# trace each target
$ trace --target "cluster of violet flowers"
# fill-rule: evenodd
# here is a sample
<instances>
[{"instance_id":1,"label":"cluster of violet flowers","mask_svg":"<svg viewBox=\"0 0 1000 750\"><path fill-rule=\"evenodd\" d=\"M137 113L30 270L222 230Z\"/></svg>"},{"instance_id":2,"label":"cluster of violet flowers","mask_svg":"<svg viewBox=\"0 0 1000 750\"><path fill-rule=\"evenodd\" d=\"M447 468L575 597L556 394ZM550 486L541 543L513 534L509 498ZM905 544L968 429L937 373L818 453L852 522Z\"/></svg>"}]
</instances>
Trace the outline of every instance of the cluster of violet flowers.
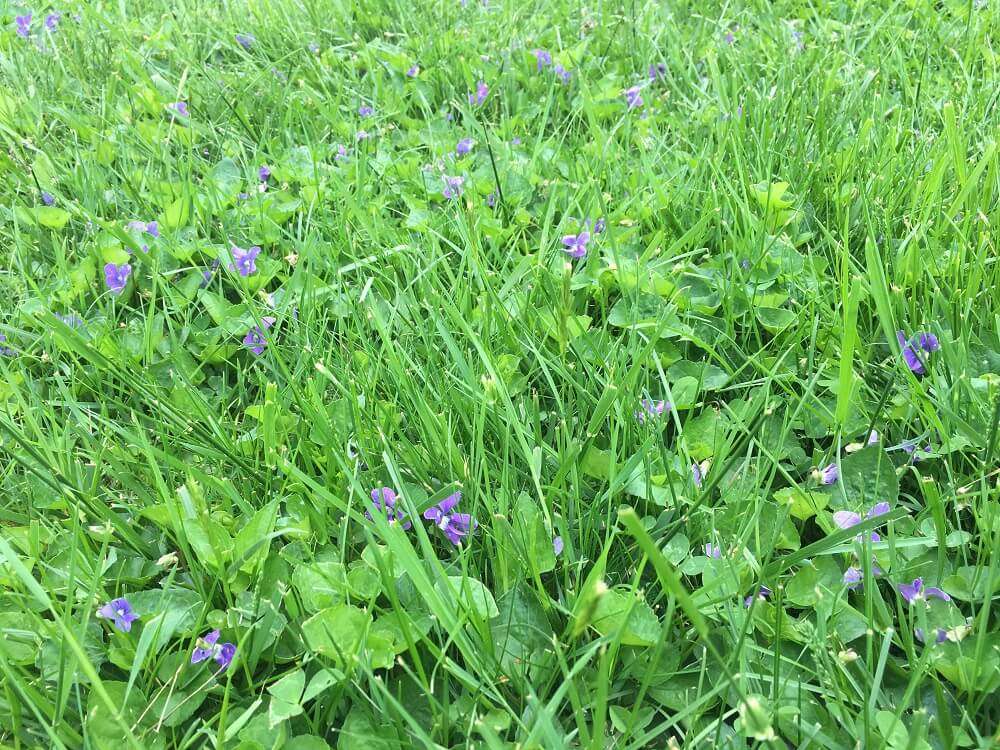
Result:
<instances>
[{"instance_id":1,"label":"cluster of violet flowers","mask_svg":"<svg viewBox=\"0 0 1000 750\"><path fill-rule=\"evenodd\" d=\"M551 54L547 51L543 49L536 49L532 52L536 60L536 68L539 73L548 67L552 67L553 72L562 84L568 84L573 74L563 66L557 63L553 65L553 60Z\"/></svg>"},{"instance_id":2,"label":"cluster of violet flowers","mask_svg":"<svg viewBox=\"0 0 1000 750\"><path fill-rule=\"evenodd\" d=\"M231 664L236 654L237 649L236 645L230 642L218 643L221 634L219 630L215 629L198 639L191 657L191 663L196 664L211 658L219 665L219 672L225 671ZM109 620L115 629L125 633L130 633L134 622L140 619L140 615L136 613L128 599L122 597L114 599L99 607L96 614L98 618Z\"/></svg>"},{"instance_id":3,"label":"cluster of violet flowers","mask_svg":"<svg viewBox=\"0 0 1000 750\"><path fill-rule=\"evenodd\" d=\"M33 13L29 12L25 14L16 16L14 21L15 33L19 36L26 39L30 38L33 19ZM56 31L63 15L58 12L51 12L45 16L44 23L44 28L51 33Z\"/></svg>"},{"instance_id":4,"label":"cluster of violet flowers","mask_svg":"<svg viewBox=\"0 0 1000 750\"><path fill-rule=\"evenodd\" d=\"M455 508L461 499L461 492L456 492L424 511L423 517L434 525L452 544L457 546L478 527L478 523L470 514L455 512ZM408 530L412 525L404 510L397 506L398 495L395 490L389 487L381 487L371 491L372 509L384 515L389 523L399 524L404 530ZM561 537L557 545L554 540L554 547L561 551L562 543ZM364 514L371 520L371 509Z\"/></svg>"},{"instance_id":5,"label":"cluster of violet flowers","mask_svg":"<svg viewBox=\"0 0 1000 750\"><path fill-rule=\"evenodd\" d=\"M565 235L560 239L563 246L563 251L573 258L582 258L586 256L588 249L588 243L592 240L590 219L586 219L583 227L578 233ZM602 217L595 222L593 228L593 234L595 236L604 232L606 228L606 220Z\"/></svg>"}]
</instances>

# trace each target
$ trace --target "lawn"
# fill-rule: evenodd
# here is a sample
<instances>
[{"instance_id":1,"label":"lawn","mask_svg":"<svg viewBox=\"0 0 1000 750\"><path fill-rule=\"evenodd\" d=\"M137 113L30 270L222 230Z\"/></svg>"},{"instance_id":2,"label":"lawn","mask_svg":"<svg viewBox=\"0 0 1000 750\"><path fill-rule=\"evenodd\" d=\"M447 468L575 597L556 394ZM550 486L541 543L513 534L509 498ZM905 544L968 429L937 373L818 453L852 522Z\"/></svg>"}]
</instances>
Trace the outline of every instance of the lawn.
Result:
<instances>
[{"instance_id":1,"label":"lawn","mask_svg":"<svg viewBox=\"0 0 1000 750\"><path fill-rule=\"evenodd\" d=\"M994 0L786 0L575 2L564 0L260 0L55 3L0 0L0 582L0 747L280 750L790 748L919 750L996 747L1000 734L1000 479L1000 154L1000 15Z\"/></svg>"}]
</instances>

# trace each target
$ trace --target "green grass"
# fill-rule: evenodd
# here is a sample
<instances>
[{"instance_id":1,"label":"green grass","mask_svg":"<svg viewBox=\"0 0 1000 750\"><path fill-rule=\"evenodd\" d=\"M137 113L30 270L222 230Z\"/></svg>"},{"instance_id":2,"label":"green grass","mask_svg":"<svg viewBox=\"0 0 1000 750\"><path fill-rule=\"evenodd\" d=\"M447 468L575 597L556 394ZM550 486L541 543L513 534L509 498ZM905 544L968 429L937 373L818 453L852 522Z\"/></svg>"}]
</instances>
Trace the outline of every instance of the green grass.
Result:
<instances>
[{"instance_id":1,"label":"green grass","mask_svg":"<svg viewBox=\"0 0 1000 750\"><path fill-rule=\"evenodd\" d=\"M752 2L718 3L416 2L322 0L207 3L151 1L34 8L30 39L14 33L22 5L0 4L0 237L3 355L0 359L0 745L13 748L583 748L987 748L999 740L1000 626L990 609L1000 593L1000 310L997 8L993 2ZM422 513L457 490L477 529L457 548ZM216 628L237 650L229 669L190 661L198 638ZM933 332L941 345L910 372L895 332ZM394 487L412 529L370 511L373 488ZM96 615L100 606L124 596L139 616L127 634ZM255 273L243 278L231 268L230 246L261 246ZM906 603L897 587L919 577L951 596ZM590 220L587 257L570 259L559 240ZM104 264L130 263L131 275L118 295L105 286ZM866 512L882 501L891 511L841 530L833 513ZM465 177L461 198L446 200L443 175ZM637 419L643 399L672 403L661 415ZM254 327L267 328L259 357L243 343ZM134 221L158 221L159 237L126 228ZM638 84L644 105L629 111L624 91ZM532 49L549 50L554 64L539 72ZM481 79L490 89L481 106L467 101ZM819 470L833 463L840 479L823 485ZM842 578L852 564L863 578L852 590ZM470 155L454 156L460 138L475 139ZM43 25L49 11L63 12L54 32Z\"/></svg>"}]
</instances>

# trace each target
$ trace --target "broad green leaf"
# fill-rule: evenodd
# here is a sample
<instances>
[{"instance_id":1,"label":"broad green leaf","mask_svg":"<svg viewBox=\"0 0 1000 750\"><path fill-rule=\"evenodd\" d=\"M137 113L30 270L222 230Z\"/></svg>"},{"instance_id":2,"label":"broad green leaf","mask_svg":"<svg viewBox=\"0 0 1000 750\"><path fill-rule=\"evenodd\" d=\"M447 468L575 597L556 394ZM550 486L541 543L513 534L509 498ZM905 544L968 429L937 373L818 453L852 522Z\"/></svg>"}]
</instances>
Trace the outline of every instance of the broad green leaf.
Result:
<instances>
[{"instance_id":1,"label":"broad green leaf","mask_svg":"<svg viewBox=\"0 0 1000 750\"><path fill-rule=\"evenodd\" d=\"M357 661L364 635L372 622L371 614L352 605L342 604L321 611L303 623L302 628L308 647L316 653L326 657L339 667L344 668L352 665Z\"/></svg>"},{"instance_id":2,"label":"broad green leaf","mask_svg":"<svg viewBox=\"0 0 1000 750\"><path fill-rule=\"evenodd\" d=\"M614 588L605 591L598 599L596 608L591 623L594 628L603 635L618 637L623 645L646 646L655 644L661 636L661 626L655 614L645 601L626 591Z\"/></svg>"}]
</instances>

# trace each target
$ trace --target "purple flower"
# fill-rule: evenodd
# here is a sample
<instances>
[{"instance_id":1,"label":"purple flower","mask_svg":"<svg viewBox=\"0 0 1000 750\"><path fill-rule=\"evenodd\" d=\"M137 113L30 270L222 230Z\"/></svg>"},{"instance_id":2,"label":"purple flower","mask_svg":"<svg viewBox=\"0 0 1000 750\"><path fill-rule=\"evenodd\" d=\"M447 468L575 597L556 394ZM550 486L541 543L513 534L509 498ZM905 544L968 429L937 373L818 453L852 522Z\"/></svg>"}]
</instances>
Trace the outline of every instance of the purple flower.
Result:
<instances>
[{"instance_id":1,"label":"purple flower","mask_svg":"<svg viewBox=\"0 0 1000 750\"><path fill-rule=\"evenodd\" d=\"M552 65L552 59L551 55L548 51L541 49L536 49L532 51L536 59L537 66L537 70L541 71L548 65Z\"/></svg>"},{"instance_id":2,"label":"purple flower","mask_svg":"<svg viewBox=\"0 0 1000 750\"><path fill-rule=\"evenodd\" d=\"M243 339L243 344L249 348L255 355L260 356L266 348L268 341L263 333L270 328L276 320L274 317L266 316L261 319L263 326L253 326Z\"/></svg>"},{"instance_id":3,"label":"purple flower","mask_svg":"<svg viewBox=\"0 0 1000 750\"><path fill-rule=\"evenodd\" d=\"M45 27L48 31L53 32L56 30L61 19L62 14L58 12L52 12L47 15L44 22Z\"/></svg>"},{"instance_id":4,"label":"purple flower","mask_svg":"<svg viewBox=\"0 0 1000 750\"><path fill-rule=\"evenodd\" d=\"M365 130L359 130L356 134L356 141L361 142L359 141L366 140L370 137L368 132Z\"/></svg>"},{"instance_id":5,"label":"purple flower","mask_svg":"<svg viewBox=\"0 0 1000 750\"><path fill-rule=\"evenodd\" d=\"M319 44L315 42L310 42L307 46L308 50L314 54L318 54L321 48Z\"/></svg>"},{"instance_id":6,"label":"purple flower","mask_svg":"<svg viewBox=\"0 0 1000 750\"><path fill-rule=\"evenodd\" d=\"M511 144L515 146L520 145L521 145L521 141L522 142L520 137L514 137L511 142Z\"/></svg>"},{"instance_id":7,"label":"purple flower","mask_svg":"<svg viewBox=\"0 0 1000 750\"><path fill-rule=\"evenodd\" d=\"M670 403L662 400L654 401L647 399L640 400L640 409L634 413L636 418L640 423L661 415L672 407Z\"/></svg>"},{"instance_id":8,"label":"purple flower","mask_svg":"<svg viewBox=\"0 0 1000 750\"><path fill-rule=\"evenodd\" d=\"M338 144L337 152L334 157L335 161L342 161L348 159L348 152L344 144Z\"/></svg>"},{"instance_id":9,"label":"purple flower","mask_svg":"<svg viewBox=\"0 0 1000 750\"><path fill-rule=\"evenodd\" d=\"M562 554L564 548L564 544L563 540L561 536L557 536L553 538L553 550L555 555L558 556Z\"/></svg>"},{"instance_id":10,"label":"purple flower","mask_svg":"<svg viewBox=\"0 0 1000 750\"><path fill-rule=\"evenodd\" d=\"M594 235L603 233L606 229L606 221L604 217L600 217L594 224Z\"/></svg>"},{"instance_id":11,"label":"purple flower","mask_svg":"<svg viewBox=\"0 0 1000 750\"><path fill-rule=\"evenodd\" d=\"M405 512L401 509L397 510L395 507L397 498L397 494L392 488L386 487L371 490L372 504L376 511L382 512L386 517L389 523L401 522L401 525L404 530L411 528L412 524L405 516ZM368 519L372 518L370 511L366 511L365 515Z\"/></svg>"},{"instance_id":12,"label":"purple flower","mask_svg":"<svg viewBox=\"0 0 1000 750\"><path fill-rule=\"evenodd\" d=\"M271 169L266 165L262 165L258 170L258 177L261 182L267 182L270 178L272 174Z\"/></svg>"},{"instance_id":13,"label":"purple flower","mask_svg":"<svg viewBox=\"0 0 1000 750\"><path fill-rule=\"evenodd\" d=\"M454 545L459 545L464 537L469 535L479 524L468 514L451 512L461 498L461 492L456 492L436 505L429 508L423 512L424 518L433 522Z\"/></svg>"},{"instance_id":14,"label":"purple flower","mask_svg":"<svg viewBox=\"0 0 1000 750\"><path fill-rule=\"evenodd\" d=\"M563 236L561 241L564 246L563 250L569 255L574 258L581 258L585 256L587 252L587 244L590 239L590 231L585 227L582 231L575 235L571 234Z\"/></svg>"},{"instance_id":15,"label":"purple flower","mask_svg":"<svg viewBox=\"0 0 1000 750\"><path fill-rule=\"evenodd\" d=\"M859 568L851 566L843 573L843 581L847 588L854 590L858 588L861 584L863 579L863 573Z\"/></svg>"},{"instance_id":16,"label":"purple flower","mask_svg":"<svg viewBox=\"0 0 1000 750\"><path fill-rule=\"evenodd\" d=\"M724 41L729 45L732 45L735 41L735 37L732 31L727 31L724 37Z\"/></svg>"},{"instance_id":17,"label":"purple flower","mask_svg":"<svg viewBox=\"0 0 1000 750\"><path fill-rule=\"evenodd\" d=\"M116 295L122 292L126 285L132 269L128 263L117 265L113 263L107 263L104 267L105 280L108 288L112 293Z\"/></svg>"},{"instance_id":18,"label":"purple flower","mask_svg":"<svg viewBox=\"0 0 1000 750\"><path fill-rule=\"evenodd\" d=\"M457 143L455 152L457 156L463 156L467 154L472 150L474 143L473 139L469 138L463 138Z\"/></svg>"},{"instance_id":19,"label":"purple flower","mask_svg":"<svg viewBox=\"0 0 1000 750\"><path fill-rule=\"evenodd\" d=\"M756 597L758 601L762 601L768 598L772 592L767 586L761 584L759 592ZM744 602L744 606L748 608L750 607L754 600L753 595L745 597Z\"/></svg>"},{"instance_id":20,"label":"purple flower","mask_svg":"<svg viewBox=\"0 0 1000 750\"><path fill-rule=\"evenodd\" d=\"M917 577L911 584L898 584L897 588L902 596L909 604L913 604L918 600L925 600L932 597L936 597L948 602L952 599L947 593L936 587L924 587L922 578Z\"/></svg>"},{"instance_id":21,"label":"purple flower","mask_svg":"<svg viewBox=\"0 0 1000 750\"><path fill-rule=\"evenodd\" d=\"M709 542L704 545L704 553L707 557L715 559L720 559L722 555L722 551L720 547L713 543Z\"/></svg>"},{"instance_id":22,"label":"purple flower","mask_svg":"<svg viewBox=\"0 0 1000 750\"><path fill-rule=\"evenodd\" d=\"M839 469L837 465L832 463L820 470L819 475L821 483L825 485L829 485L835 483L839 477Z\"/></svg>"},{"instance_id":23,"label":"purple flower","mask_svg":"<svg viewBox=\"0 0 1000 750\"><path fill-rule=\"evenodd\" d=\"M51 206L55 203L55 198L50 193L43 191L41 194L41 200L45 206Z\"/></svg>"},{"instance_id":24,"label":"purple flower","mask_svg":"<svg viewBox=\"0 0 1000 750\"><path fill-rule=\"evenodd\" d=\"M834 524L841 529L848 529L861 523L862 521L860 514L852 511L838 511L833 514ZM871 519L889 513L890 507L887 502L880 502L871 508L866 515L866 519ZM881 540L879 535L873 531L870 537L872 542L878 542ZM857 538L861 539L861 535Z\"/></svg>"},{"instance_id":25,"label":"purple flower","mask_svg":"<svg viewBox=\"0 0 1000 750\"><path fill-rule=\"evenodd\" d=\"M703 484L703 473L700 466L697 463L693 462L691 466L692 476L695 486L700 489Z\"/></svg>"},{"instance_id":26,"label":"purple flower","mask_svg":"<svg viewBox=\"0 0 1000 750\"><path fill-rule=\"evenodd\" d=\"M198 640L192 654L191 663L196 664L211 658L220 665L220 671L224 671L231 664L236 652L236 645L229 642L218 644L220 632L217 628Z\"/></svg>"},{"instance_id":27,"label":"purple flower","mask_svg":"<svg viewBox=\"0 0 1000 750\"><path fill-rule=\"evenodd\" d=\"M928 359L930 354L940 349L939 341L933 333L921 332L917 334L908 341L905 336L904 332L900 330L897 334L897 341L902 351L902 355L906 364L915 375L923 375L925 371L924 362Z\"/></svg>"},{"instance_id":28,"label":"purple flower","mask_svg":"<svg viewBox=\"0 0 1000 750\"><path fill-rule=\"evenodd\" d=\"M368 105L361 105L358 109L358 114L362 117L369 117L373 115L374 111L372 107Z\"/></svg>"},{"instance_id":29,"label":"purple flower","mask_svg":"<svg viewBox=\"0 0 1000 750\"><path fill-rule=\"evenodd\" d=\"M0 334L0 356L7 357L12 357L16 356L17 352L12 348L6 345L7 339L5 334Z\"/></svg>"},{"instance_id":30,"label":"purple flower","mask_svg":"<svg viewBox=\"0 0 1000 750\"><path fill-rule=\"evenodd\" d=\"M199 288L207 288L213 277L215 272L221 264L218 259L214 259L209 269L207 269L202 272L203 280L199 286Z\"/></svg>"},{"instance_id":31,"label":"purple flower","mask_svg":"<svg viewBox=\"0 0 1000 750\"><path fill-rule=\"evenodd\" d=\"M496 191L492 192L486 197L485 202L488 207L491 208L495 207L497 198Z\"/></svg>"},{"instance_id":32,"label":"purple flower","mask_svg":"<svg viewBox=\"0 0 1000 750\"><path fill-rule=\"evenodd\" d=\"M878 444L880 437L877 431L872 430L869 435L867 441L867 445L870 446Z\"/></svg>"},{"instance_id":33,"label":"purple flower","mask_svg":"<svg viewBox=\"0 0 1000 750\"><path fill-rule=\"evenodd\" d=\"M464 183L464 177L460 176L450 177L444 176L445 186L442 192L443 196L449 200L456 199L460 197L462 193L462 187Z\"/></svg>"},{"instance_id":34,"label":"purple flower","mask_svg":"<svg viewBox=\"0 0 1000 750\"><path fill-rule=\"evenodd\" d=\"M124 598L117 598L105 604L96 611L99 618L111 620L115 628L123 632L130 632L133 622L140 618L134 612L130 603Z\"/></svg>"},{"instance_id":35,"label":"purple flower","mask_svg":"<svg viewBox=\"0 0 1000 750\"><path fill-rule=\"evenodd\" d=\"M237 270L240 276L247 277L257 272L255 261L261 251L260 246L253 246L244 250L234 245L230 248L234 263L230 265L230 269Z\"/></svg>"},{"instance_id":36,"label":"purple flower","mask_svg":"<svg viewBox=\"0 0 1000 750\"><path fill-rule=\"evenodd\" d=\"M655 64L651 64L648 69L648 75L650 80L653 81L660 77L665 77L667 69L666 65L662 63L657 63Z\"/></svg>"},{"instance_id":37,"label":"purple flower","mask_svg":"<svg viewBox=\"0 0 1000 750\"><path fill-rule=\"evenodd\" d=\"M477 84L475 93L471 92L468 93L468 100L469 104L480 105L486 100L490 89L484 81L480 80Z\"/></svg>"},{"instance_id":38,"label":"purple flower","mask_svg":"<svg viewBox=\"0 0 1000 750\"><path fill-rule=\"evenodd\" d=\"M413 64L406 72L406 76L413 78L419 76L420 69L418 64Z\"/></svg>"},{"instance_id":39,"label":"purple flower","mask_svg":"<svg viewBox=\"0 0 1000 750\"><path fill-rule=\"evenodd\" d=\"M625 95L629 110L643 106L643 100L641 96L641 90L639 86L633 86L625 91Z\"/></svg>"},{"instance_id":40,"label":"purple flower","mask_svg":"<svg viewBox=\"0 0 1000 750\"><path fill-rule=\"evenodd\" d=\"M947 639L947 631L941 628L937 628L935 634L935 643L938 644L944 643ZM925 639L925 634L922 628L918 627L914 629L914 636L922 643L926 642Z\"/></svg>"},{"instance_id":41,"label":"purple flower","mask_svg":"<svg viewBox=\"0 0 1000 750\"><path fill-rule=\"evenodd\" d=\"M570 71L557 64L554 68L554 72L560 79L563 84L569 83L572 75Z\"/></svg>"},{"instance_id":42,"label":"purple flower","mask_svg":"<svg viewBox=\"0 0 1000 750\"><path fill-rule=\"evenodd\" d=\"M189 117L189 110L186 102L182 101L167 104L167 109L182 117Z\"/></svg>"},{"instance_id":43,"label":"purple flower","mask_svg":"<svg viewBox=\"0 0 1000 750\"><path fill-rule=\"evenodd\" d=\"M28 38L30 35L30 28L32 21L32 13L19 16L15 16L15 29L17 34L23 38Z\"/></svg>"},{"instance_id":44,"label":"purple flower","mask_svg":"<svg viewBox=\"0 0 1000 750\"><path fill-rule=\"evenodd\" d=\"M237 33L235 36L235 41L246 50L250 50L252 46L257 42L255 38L252 34Z\"/></svg>"}]
</instances>

